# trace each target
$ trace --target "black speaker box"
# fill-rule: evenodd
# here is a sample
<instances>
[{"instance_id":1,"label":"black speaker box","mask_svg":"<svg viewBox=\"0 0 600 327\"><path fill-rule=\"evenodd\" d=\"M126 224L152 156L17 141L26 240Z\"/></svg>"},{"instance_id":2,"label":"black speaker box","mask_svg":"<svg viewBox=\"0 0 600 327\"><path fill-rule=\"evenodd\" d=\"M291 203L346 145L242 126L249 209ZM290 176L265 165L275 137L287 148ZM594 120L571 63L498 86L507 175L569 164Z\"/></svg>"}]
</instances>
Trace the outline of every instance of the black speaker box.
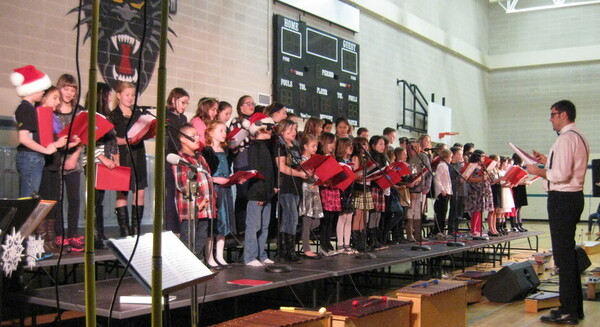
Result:
<instances>
[{"instance_id":1,"label":"black speaker box","mask_svg":"<svg viewBox=\"0 0 600 327\"><path fill-rule=\"evenodd\" d=\"M577 254L578 266L580 275L581 274L583 274L585 270L591 266L591 262L584 248L577 246L575 248Z\"/></svg>"},{"instance_id":2,"label":"black speaker box","mask_svg":"<svg viewBox=\"0 0 600 327\"><path fill-rule=\"evenodd\" d=\"M508 303L518 299L523 299L529 293L534 291L540 284L538 277L533 267L529 262L525 262L515 263L504 267L488 280L483 289L483 293L489 301L495 302Z\"/></svg>"},{"instance_id":3,"label":"black speaker box","mask_svg":"<svg viewBox=\"0 0 600 327\"><path fill-rule=\"evenodd\" d=\"M597 184L600 182L600 159L595 159L593 160L592 161L592 189L593 197L600 197L600 185Z\"/></svg>"}]
</instances>

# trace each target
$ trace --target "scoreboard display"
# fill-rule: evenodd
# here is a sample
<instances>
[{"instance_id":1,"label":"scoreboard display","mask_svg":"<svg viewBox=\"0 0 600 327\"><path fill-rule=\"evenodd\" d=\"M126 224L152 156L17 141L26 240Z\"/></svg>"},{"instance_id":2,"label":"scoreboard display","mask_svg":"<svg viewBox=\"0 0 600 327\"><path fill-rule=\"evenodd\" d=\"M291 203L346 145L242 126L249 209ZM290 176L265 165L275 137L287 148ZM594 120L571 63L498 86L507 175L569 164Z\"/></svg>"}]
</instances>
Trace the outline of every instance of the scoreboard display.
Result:
<instances>
[{"instance_id":1,"label":"scoreboard display","mask_svg":"<svg viewBox=\"0 0 600 327\"><path fill-rule=\"evenodd\" d=\"M326 118L333 121L340 116L346 117L352 125L358 126L359 114L359 45L351 41L343 39L309 26L304 22L293 20L283 16L274 15L274 99L302 118L316 117L321 119Z\"/></svg>"}]
</instances>

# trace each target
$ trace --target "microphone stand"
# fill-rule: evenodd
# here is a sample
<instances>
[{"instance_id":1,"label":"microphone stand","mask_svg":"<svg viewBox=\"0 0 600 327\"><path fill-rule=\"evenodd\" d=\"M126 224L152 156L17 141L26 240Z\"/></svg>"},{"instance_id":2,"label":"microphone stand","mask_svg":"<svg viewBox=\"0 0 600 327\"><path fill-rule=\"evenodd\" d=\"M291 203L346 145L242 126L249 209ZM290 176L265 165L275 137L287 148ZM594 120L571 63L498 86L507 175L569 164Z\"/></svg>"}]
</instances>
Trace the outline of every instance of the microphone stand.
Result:
<instances>
[{"instance_id":1,"label":"microphone stand","mask_svg":"<svg viewBox=\"0 0 600 327\"><path fill-rule=\"evenodd\" d=\"M377 165L377 169L380 169L378 165L372 157L362 145L358 145L359 148L363 154L361 157L362 161L362 166L363 196L363 204L366 208L367 199L367 195L366 191L367 185L367 166L368 162L367 157ZM375 259L376 255L368 252L367 238L368 214L368 210L363 209L364 213L364 226L361 231L363 235L363 244L364 252L360 253L354 257L357 259Z\"/></svg>"},{"instance_id":2,"label":"microphone stand","mask_svg":"<svg viewBox=\"0 0 600 327\"><path fill-rule=\"evenodd\" d=\"M276 263L271 265L265 265L265 272L283 273L292 271L292 267L289 265L285 265L281 263L281 257L285 249L279 249L282 245L283 240L280 239L281 231L280 232L282 218L280 205L281 183L281 171L277 165L277 198L276 211L277 221L277 244L279 253L276 259ZM276 142L280 142L285 147L285 143L281 135L273 127L272 131L276 136L277 138ZM281 157L281 148L277 145L277 158Z\"/></svg>"},{"instance_id":3,"label":"microphone stand","mask_svg":"<svg viewBox=\"0 0 600 327\"><path fill-rule=\"evenodd\" d=\"M427 245L423 245L422 226L419 229L419 243L420 244L411 246L411 251L430 251L431 247ZM417 156L421 162L423 169L427 169L427 165L425 163L423 159L420 155L420 153L417 153ZM428 169L427 173L431 175L433 181L434 176L430 169ZM413 151L415 150L411 143L410 147L414 150ZM421 204L421 208L423 208L423 204ZM417 218L421 220L421 217ZM419 195L422 196L422 194Z\"/></svg>"},{"instance_id":4,"label":"microphone stand","mask_svg":"<svg viewBox=\"0 0 600 327\"><path fill-rule=\"evenodd\" d=\"M188 221L188 248L196 255L195 241L197 212L196 201L196 193L198 188L198 184L196 177L197 172L190 169L187 173L187 183L186 187L188 196L187 197L189 206ZM198 326L199 321L197 287L197 284L191 285L191 326Z\"/></svg>"}]
</instances>

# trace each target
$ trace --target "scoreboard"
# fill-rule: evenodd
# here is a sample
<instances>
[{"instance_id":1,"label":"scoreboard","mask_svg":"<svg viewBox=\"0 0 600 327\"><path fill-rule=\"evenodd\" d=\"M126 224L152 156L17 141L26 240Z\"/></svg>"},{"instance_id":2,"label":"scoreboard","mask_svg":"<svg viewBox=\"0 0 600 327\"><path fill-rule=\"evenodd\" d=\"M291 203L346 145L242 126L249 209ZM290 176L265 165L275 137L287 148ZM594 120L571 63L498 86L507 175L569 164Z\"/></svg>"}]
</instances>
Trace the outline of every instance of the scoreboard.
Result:
<instances>
[{"instance_id":1,"label":"scoreboard","mask_svg":"<svg viewBox=\"0 0 600 327\"><path fill-rule=\"evenodd\" d=\"M286 106L289 110L304 118L314 117L329 119L333 121L340 116L346 117L352 125L358 126L359 114L359 45L351 41L343 39L309 26L304 22L293 20L280 15L274 15L274 22L274 100Z\"/></svg>"}]
</instances>

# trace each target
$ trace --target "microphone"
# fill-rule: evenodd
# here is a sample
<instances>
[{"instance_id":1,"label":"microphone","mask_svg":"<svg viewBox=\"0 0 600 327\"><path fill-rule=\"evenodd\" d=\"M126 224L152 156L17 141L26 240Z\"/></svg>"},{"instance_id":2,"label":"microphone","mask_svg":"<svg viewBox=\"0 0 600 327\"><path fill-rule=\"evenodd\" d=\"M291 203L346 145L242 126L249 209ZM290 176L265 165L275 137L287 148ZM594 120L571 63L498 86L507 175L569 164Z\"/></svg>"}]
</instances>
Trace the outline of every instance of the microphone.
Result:
<instances>
[{"instance_id":1,"label":"microphone","mask_svg":"<svg viewBox=\"0 0 600 327\"><path fill-rule=\"evenodd\" d=\"M166 158L167 162L173 165L182 165L191 169L199 171L201 170L201 167L198 167L182 159L179 155L173 153L169 153Z\"/></svg>"},{"instance_id":2,"label":"microphone","mask_svg":"<svg viewBox=\"0 0 600 327\"><path fill-rule=\"evenodd\" d=\"M263 126L272 127L276 125L273 123L268 123L260 121L257 121L253 124L256 126Z\"/></svg>"}]
</instances>

